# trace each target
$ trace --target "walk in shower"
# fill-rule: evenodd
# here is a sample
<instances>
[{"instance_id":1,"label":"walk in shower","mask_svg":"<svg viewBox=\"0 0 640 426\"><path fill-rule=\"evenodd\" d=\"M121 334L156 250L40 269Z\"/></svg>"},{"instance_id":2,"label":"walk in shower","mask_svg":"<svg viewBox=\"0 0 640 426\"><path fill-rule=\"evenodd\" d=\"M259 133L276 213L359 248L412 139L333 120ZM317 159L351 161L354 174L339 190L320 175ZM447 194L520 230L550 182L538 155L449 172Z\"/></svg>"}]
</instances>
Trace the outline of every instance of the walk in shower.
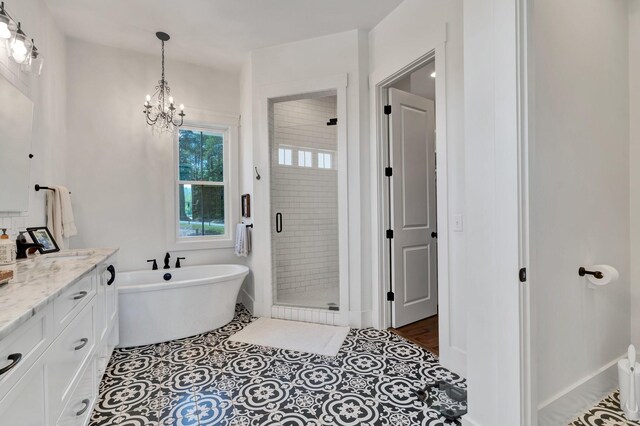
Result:
<instances>
[{"instance_id":1,"label":"walk in shower","mask_svg":"<svg viewBox=\"0 0 640 426\"><path fill-rule=\"evenodd\" d=\"M319 96L284 100L271 103L269 114L270 119L272 251L272 264L274 305L278 305L339 310L339 252L338 171L337 100L336 95Z\"/></svg>"}]
</instances>

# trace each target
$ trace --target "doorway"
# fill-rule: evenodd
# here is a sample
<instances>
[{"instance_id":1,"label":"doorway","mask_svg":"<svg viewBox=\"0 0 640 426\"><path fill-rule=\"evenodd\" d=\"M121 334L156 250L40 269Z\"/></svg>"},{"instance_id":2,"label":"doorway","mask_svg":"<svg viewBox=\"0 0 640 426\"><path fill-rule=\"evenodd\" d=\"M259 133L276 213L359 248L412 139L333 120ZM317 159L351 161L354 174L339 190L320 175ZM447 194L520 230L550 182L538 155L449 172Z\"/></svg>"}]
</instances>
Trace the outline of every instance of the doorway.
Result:
<instances>
[{"instance_id":1,"label":"doorway","mask_svg":"<svg viewBox=\"0 0 640 426\"><path fill-rule=\"evenodd\" d=\"M438 180L436 140L436 70L435 55L419 65L390 82L382 88L385 101L383 108L386 125L386 137L383 141L385 190L384 202L385 228L383 232L386 239L387 257L385 262L386 292L389 312L387 325L393 331L439 356L439 315L438 296L439 288L438 265Z\"/></svg>"}]
</instances>

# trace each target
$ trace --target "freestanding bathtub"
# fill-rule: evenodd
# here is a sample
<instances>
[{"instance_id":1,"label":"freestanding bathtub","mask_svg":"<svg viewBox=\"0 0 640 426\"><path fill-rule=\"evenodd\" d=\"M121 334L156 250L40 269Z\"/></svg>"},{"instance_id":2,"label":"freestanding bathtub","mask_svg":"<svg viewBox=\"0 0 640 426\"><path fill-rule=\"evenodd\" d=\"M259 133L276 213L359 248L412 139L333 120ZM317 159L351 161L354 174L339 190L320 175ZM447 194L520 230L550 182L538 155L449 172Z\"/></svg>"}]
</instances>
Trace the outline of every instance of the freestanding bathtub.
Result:
<instances>
[{"instance_id":1,"label":"freestanding bathtub","mask_svg":"<svg viewBox=\"0 0 640 426\"><path fill-rule=\"evenodd\" d=\"M162 342L194 335L218 328L228 323L233 319L236 300L242 283L249 271L248 267L241 265L205 265L184 267L177 269L165 269L119 273L117 277L118 281L120 336L120 347L130 347Z\"/></svg>"}]
</instances>

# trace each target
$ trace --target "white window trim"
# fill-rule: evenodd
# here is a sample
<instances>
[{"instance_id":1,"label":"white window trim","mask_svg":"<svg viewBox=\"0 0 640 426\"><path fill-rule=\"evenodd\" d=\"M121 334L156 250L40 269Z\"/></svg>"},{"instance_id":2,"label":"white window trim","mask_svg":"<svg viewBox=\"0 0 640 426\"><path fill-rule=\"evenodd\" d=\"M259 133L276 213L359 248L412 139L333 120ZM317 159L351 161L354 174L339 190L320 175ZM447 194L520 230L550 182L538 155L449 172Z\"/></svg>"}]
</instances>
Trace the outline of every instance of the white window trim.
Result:
<instances>
[{"instance_id":1,"label":"white window trim","mask_svg":"<svg viewBox=\"0 0 640 426\"><path fill-rule=\"evenodd\" d=\"M178 145L179 131L171 139L173 146L171 160L172 173L170 173L171 181L168 193L172 193L166 204L166 228L169 250L175 251L225 248L229 248L234 246L235 229L238 216L239 195L238 190L238 121L224 115L221 117L212 117L211 124L198 122L185 122L183 129L210 132L224 132L225 143L223 153L224 168L223 173L225 192L225 234L218 236L210 236L179 238L178 206L179 202L179 182Z\"/></svg>"}]
</instances>

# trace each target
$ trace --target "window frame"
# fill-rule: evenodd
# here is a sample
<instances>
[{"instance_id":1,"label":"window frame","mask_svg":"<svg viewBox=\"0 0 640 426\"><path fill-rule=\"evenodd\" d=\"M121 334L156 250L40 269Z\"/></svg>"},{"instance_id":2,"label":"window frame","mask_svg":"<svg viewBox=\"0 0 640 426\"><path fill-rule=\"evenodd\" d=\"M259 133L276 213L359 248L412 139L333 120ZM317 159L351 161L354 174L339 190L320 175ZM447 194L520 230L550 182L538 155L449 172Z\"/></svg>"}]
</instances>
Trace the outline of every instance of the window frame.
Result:
<instances>
[{"instance_id":1,"label":"window frame","mask_svg":"<svg viewBox=\"0 0 640 426\"><path fill-rule=\"evenodd\" d=\"M238 121L227 119L213 120L208 124L189 122L180 127L171 138L173 146L171 164L173 173L168 174L172 177L171 184L172 195L167 205L167 229L169 249L175 251L234 247L236 207L239 201L237 176L238 162ZM224 186L224 214L225 232L221 235L212 235L185 237L180 236L179 207L179 189L181 184L185 184L213 186ZM205 181L186 181L180 180L180 169L179 144L180 130L189 130L193 131L223 134L223 184Z\"/></svg>"}]
</instances>

